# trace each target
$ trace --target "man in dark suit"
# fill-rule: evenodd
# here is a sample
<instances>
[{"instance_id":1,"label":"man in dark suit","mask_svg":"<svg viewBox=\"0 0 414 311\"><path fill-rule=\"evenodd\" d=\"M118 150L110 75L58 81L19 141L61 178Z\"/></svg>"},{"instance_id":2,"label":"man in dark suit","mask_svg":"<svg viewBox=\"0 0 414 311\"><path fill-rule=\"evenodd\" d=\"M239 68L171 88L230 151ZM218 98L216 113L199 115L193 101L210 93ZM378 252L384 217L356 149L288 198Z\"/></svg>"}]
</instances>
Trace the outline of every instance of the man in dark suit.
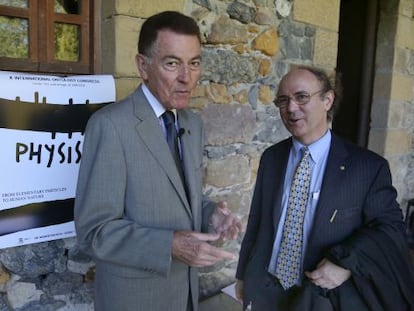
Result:
<instances>
[{"instance_id":1,"label":"man in dark suit","mask_svg":"<svg viewBox=\"0 0 414 311\"><path fill-rule=\"evenodd\" d=\"M413 310L414 304L412 294L413 274L403 233L404 227L401 210L396 200L397 194L392 184L389 166L386 160L375 153L346 142L333 134L329 128L339 97L327 75L322 70L306 67L296 67L282 78L275 102L285 126L293 136L274 145L265 151L261 159L245 237L242 243L237 271L236 295L244 302L244 306L251 305L253 311L308 310L322 311L329 310L396 310L400 311ZM304 181L297 181L296 170L301 172ZM291 214L300 210L300 201L304 201L301 213Z\"/></svg>"},{"instance_id":2,"label":"man in dark suit","mask_svg":"<svg viewBox=\"0 0 414 311\"><path fill-rule=\"evenodd\" d=\"M211 265L221 260L234 258L233 254L207 243L219 239L235 238L241 227L240 223L224 202L214 203L203 198L202 193L203 125L200 118L189 110L185 110L190 100L192 92L200 76L201 64L201 44L199 28L193 19L177 12L168 11L149 17L142 26L139 39L136 63L143 82L132 94L119 102L99 110L90 119L86 129L75 206L75 221L79 247L93 258L96 264L95 291L95 309L101 311L161 311L170 310L175 311L198 310L198 277L196 268ZM169 113L171 119L164 119L164 113Z\"/></svg>"}]
</instances>

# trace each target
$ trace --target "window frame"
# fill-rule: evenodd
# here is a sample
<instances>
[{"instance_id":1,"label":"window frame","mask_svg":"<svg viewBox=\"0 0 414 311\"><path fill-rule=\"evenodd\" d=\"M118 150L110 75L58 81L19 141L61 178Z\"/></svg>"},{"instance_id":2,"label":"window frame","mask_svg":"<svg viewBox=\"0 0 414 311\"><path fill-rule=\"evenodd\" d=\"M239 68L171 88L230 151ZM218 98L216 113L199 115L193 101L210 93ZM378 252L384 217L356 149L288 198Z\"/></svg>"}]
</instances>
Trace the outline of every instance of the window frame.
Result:
<instances>
[{"instance_id":1,"label":"window frame","mask_svg":"<svg viewBox=\"0 0 414 311\"><path fill-rule=\"evenodd\" d=\"M36 0L30 0L28 8L22 8L0 5L0 15L10 17L23 18L28 20L29 52L28 58L22 58L0 57L0 69L3 70L48 73L77 74L89 74L96 73L99 63L96 51L98 51L99 34L97 24L99 16L94 15L94 12L100 12L97 8L99 1L95 0L82 0L80 10L81 14L72 14L58 13L54 12L54 1ZM55 51L54 38L54 27L55 23L62 23L79 26L79 60L76 62L58 60L54 58Z\"/></svg>"}]
</instances>

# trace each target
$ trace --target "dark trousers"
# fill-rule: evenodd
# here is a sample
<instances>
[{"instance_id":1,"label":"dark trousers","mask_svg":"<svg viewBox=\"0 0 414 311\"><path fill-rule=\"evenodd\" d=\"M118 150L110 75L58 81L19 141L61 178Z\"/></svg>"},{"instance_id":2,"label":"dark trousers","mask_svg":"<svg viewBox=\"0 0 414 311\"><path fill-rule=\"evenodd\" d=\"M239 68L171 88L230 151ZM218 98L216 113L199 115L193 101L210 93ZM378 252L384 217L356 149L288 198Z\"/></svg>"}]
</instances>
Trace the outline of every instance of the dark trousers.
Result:
<instances>
[{"instance_id":1,"label":"dark trousers","mask_svg":"<svg viewBox=\"0 0 414 311\"><path fill-rule=\"evenodd\" d=\"M339 287L332 290L325 290L313 284L308 280L305 280L301 287L293 287L285 292L278 280L269 274L261 288L256 290L251 302L251 311L347 311L351 310L366 311L370 310L361 298L351 279L348 280Z\"/></svg>"},{"instance_id":2,"label":"dark trousers","mask_svg":"<svg viewBox=\"0 0 414 311\"><path fill-rule=\"evenodd\" d=\"M191 289L189 292L187 306L186 311L193 311L193 306L191 294Z\"/></svg>"},{"instance_id":3,"label":"dark trousers","mask_svg":"<svg viewBox=\"0 0 414 311\"><path fill-rule=\"evenodd\" d=\"M251 311L334 311L334 310L329 300L329 298L314 292L308 291L303 291L303 287L294 287L288 290L284 290L277 279L269 274L266 278L261 288L255 292L255 296L252 297L251 306Z\"/></svg>"}]
</instances>

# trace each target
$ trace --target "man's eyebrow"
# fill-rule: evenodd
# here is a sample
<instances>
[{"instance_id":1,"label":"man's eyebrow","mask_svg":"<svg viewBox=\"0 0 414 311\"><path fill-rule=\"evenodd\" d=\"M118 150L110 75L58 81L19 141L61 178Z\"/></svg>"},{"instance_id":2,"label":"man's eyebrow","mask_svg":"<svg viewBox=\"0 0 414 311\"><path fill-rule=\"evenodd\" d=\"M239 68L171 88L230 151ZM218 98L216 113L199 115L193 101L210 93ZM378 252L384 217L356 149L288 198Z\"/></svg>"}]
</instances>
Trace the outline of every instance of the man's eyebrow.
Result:
<instances>
[{"instance_id":1,"label":"man's eyebrow","mask_svg":"<svg viewBox=\"0 0 414 311\"><path fill-rule=\"evenodd\" d=\"M305 93L309 93L308 91L304 90L299 90L297 91L296 91L292 94ZM289 96L285 94L281 94L279 93L278 92L277 97L287 97Z\"/></svg>"},{"instance_id":2,"label":"man's eyebrow","mask_svg":"<svg viewBox=\"0 0 414 311\"><path fill-rule=\"evenodd\" d=\"M164 59L172 59L181 60L181 58L177 56L173 55L167 55L162 58ZM194 56L193 58L190 59L192 60L201 59L201 55L196 55L198 56Z\"/></svg>"}]
</instances>

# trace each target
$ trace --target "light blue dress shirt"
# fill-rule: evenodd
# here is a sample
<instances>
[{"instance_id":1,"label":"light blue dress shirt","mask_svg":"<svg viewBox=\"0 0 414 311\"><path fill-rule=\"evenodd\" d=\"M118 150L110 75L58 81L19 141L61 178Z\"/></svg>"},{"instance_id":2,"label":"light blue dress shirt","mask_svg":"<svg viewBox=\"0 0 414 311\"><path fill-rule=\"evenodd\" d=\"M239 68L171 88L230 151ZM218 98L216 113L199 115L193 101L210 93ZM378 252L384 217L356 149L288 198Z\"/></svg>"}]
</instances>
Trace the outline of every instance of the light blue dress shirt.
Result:
<instances>
[{"instance_id":1,"label":"light blue dress shirt","mask_svg":"<svg viewBox=\"0 0 414 311\"><path fill-rule=\"evenodd\" d=\"M311 181L310 186L310 194L308 197L303 228L303 239L302 254L304 254L306 250L309 235L311 231L322 183L331 141L331 133L329 129L320 139L308 146L310 153ZM276 270L277 255L280 247L288 203L289 195L292 181L295 170L301 158L301 150L304 146L293 138L293 145L290 151L285 177L282 201L282 211L274 241L272 254L269 265L268 272L274 275ZM303 255L302 257L302 264L303 262Z\"/></svg>"}]
</instances>

